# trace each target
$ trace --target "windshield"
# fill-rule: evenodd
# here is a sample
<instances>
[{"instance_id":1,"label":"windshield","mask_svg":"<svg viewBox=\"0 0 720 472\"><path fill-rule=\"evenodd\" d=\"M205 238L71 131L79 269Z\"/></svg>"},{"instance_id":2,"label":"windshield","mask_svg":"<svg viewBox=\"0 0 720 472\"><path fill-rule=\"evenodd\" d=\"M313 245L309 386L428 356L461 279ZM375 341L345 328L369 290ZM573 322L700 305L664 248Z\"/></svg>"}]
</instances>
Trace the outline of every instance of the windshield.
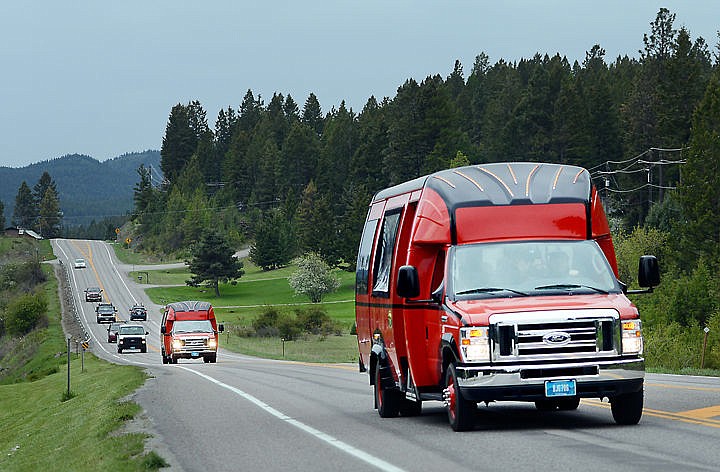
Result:
<instances>
[{"instance_id":1,"label":"windshield","mask_svg":"<svg viewBox=\"0 0 720 472\"><path fill-rule=\"evenodd\" d=\"M555 295L559 293L598 293L619 292L620 288L609 264L596 242L584 241L552 241L474 244L454 247L449 256L450 295L460 299L471 298L508 297L546 295Z\"/></svg>"},{"instance_id":2,"label":"windshield","mask_svg":"<svg viewBox=\"0 0 720 472\"><path fill-rule=\"evenodd\" d=\"M175 321L172 331L175 333L194 333L198 332L203 333L212 333L213 329L210 320L195 320L191 321Z\"/></svg>"},{"instance_id":3,"label":"windshield","mask_svg":"<svg viewBox=\"0 0 720 472\"><path fill-rule=\"evenodd\" d=\"M98 308L98 312L101 313L106 313L104 314L110 313L110 314L114 313L114 308L111 306L99 306Z\"/></svg>"},{"instance_id":4,"label":"windshield","mask_svg":"<svg viewBox=\"0 0 720 472\"><path fill-rule=\"evenodd\" d=\"M117 334L124 335L143 335L145 334L145 330L143 326L123 326L119 328L119 333Z\"/></svg>"}]
</instances>

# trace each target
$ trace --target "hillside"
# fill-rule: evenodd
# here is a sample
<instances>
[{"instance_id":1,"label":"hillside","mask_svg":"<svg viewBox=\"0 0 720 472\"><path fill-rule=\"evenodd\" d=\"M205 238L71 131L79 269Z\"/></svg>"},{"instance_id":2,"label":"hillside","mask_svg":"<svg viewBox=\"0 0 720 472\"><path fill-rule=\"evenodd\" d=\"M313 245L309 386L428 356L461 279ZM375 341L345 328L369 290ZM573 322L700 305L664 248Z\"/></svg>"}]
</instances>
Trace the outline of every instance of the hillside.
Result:
<instances>
[{"instance_id":1,"label":"hillside","mask_svg":"<svg viewBox=\"0 0 720 472\"><path fill-rule=\"evenodd\" d=\"M155 179L159 174L160 151L149 151L130 153L102 162L85 155L69 155L37 163L21 168L0 167L0 199L5 205L5 217L8 225L11 221L15 199L19 187L24 180L32 189L46 170L56 182L62 210L64 214L64 225L71 226L88 223L94 220L101 220L104 216L121 215L133 208L133 187L138 181L137 168L142 164L153 167Z\"/></svg>"}]
</instances>

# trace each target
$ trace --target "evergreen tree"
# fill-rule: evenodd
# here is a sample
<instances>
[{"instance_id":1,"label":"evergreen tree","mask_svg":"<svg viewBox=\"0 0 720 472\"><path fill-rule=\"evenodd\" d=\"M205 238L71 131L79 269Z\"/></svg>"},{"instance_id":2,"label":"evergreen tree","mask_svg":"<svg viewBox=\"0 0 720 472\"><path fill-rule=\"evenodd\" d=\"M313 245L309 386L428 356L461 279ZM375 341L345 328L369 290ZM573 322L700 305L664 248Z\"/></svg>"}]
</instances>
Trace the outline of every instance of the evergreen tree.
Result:
<instances>
[{"instance_id":1,"label":"evergreen tree","mask_svg":"<svg viewBox=\"0 0 720 472\"><path fill-rule=\"evenodd\" d=\"M257 227L254 242L250 249L250 257L253 263L265 270L276 269L285 266L291 261L293 248L291 228L287 218L280 209L272 209L264 214Z\"/></svg>"},{"instance_id":2,"label":"evergreen tree","mask_svg":"<svg viewBox=\"0 0 720 472\"><path fill-rule=\"evenodd\" d=\"M314 93L310 93L304 105L302 113L301 121L315 131L319 137L323 134L324 122L320 104Z\"/></svg>"},{"instance_id":3,"label":"evergreen tree","mask_svg":"<svg viewBox=\"0 0 720 472\"><path fill-rule=\"evenodd\" d=\"M232 142L233 135L237 127L238 119L236 112L230 106L226 109L221 109L216 118L214 135L215 139L215 146L217 158L221 164L229 150Z\"/></svg>"},{"instance_id":4,"label":"evergreen tree","mask_svg":"<svg viewBox=\"0 0 720 472\"><path fill-rule=\"evenodd\" d=\"M305 188L302 195L301 200L294 217L295 222L294 226L296 233L298 249L299 253L315 252L327 259L334 250L334 246L337 236L338 228L335 224L328 198L319 193L315 183L311 180Z\"/></svg>"},{"instance_id":5,"label":"evergreen tree","mask_svg":"<svg viewBox=\"0 0 720 472\"><path fill-rule=\"evenodd\" d=\"M40 203L39 210L39 220L38 225L41 235L47 239L59 237L61 228L62 214L60 210L60 204L58 196L54 186L48 186Z\"/></svg>"},{"instance_id":6,"label":"evergreen tree","mask_svg":"<svg viewBox=\"0 0 720 472\"><path fill-rule=\"evenodd\" d=\"M206 131L200 136L196 150L194 154L197 158L199 169L201 173L206 193L212 193L218 189L221 184L222 174L222 162L220 157L216 151L212 132Z\"/></svg>"},{"instance_id":7,"label":"evergreen tree","mask_svg":"<svg viewBox=\"0 0 720 472\"><path fill-rule=\"evenodd\" d=\"M195 286L205 283L214 289L215 296L220 297L219 282L235 281L244 274L243 263L234 254L233 250L222 236L215 232L211 231L204 233L201 239L192 252L192 259L186 261L192 274L191 280L186 281L186 285Z\"/></svg>"},{"instance_id":8,"label":"evergreen tree","mask_svg":"<svg viewBox=\"0 0 720 472\"><path fill-rule=\"evenodd\" d=\"M50 188L52 188L56 195L58 194L57 187L55 182L47 171L44 171L37 183L33 189L33 196L37 205L39 206L46 192Z\"/></svg>"},{"instance_id":9,"label":"evergreen tree","mask_svg":"<svg viewBox=\"0 0 720 472\"><path fill-rule=\"evenodd\" d=\"M319 191L325 194L336 196L341 194L344 186L349 175L352 158L358 146L357 131L354 114L347 110L343 101L337 111L333 110L328 118L322 140L317 167L315 171L316 181ZM338 217L342 212L342 208L338 205L334 212ZM340 204L340 199L335 198L335 203Z\"/></svg>"},{"instance_id":10,"label":"evergreen tree","mask_svg":"<svg viewBox=\"0 0 720 472\"><path fill-rule=\"evenodd\" d=\"M292 126L282 147L280 157L279 190L284 193L291 188L304 188L315 175L320 146L319 140L315 132L306 125L296 121Z\"/></svg>"},{"instance_id":11,"label":"evergreen tree","mask_svg":"<svg viewBox=\"0 0 720 472\"><path fill-rule=\"evenodd\" d=\"M251 202L264 205L268 205L276 201L279 197L277 186L277 178L280 172L278 168L280 156L275 142L271 139L267 139L257 155L257 161L256 178L253 187L253 192Z\"/></svg>"},{"instance_id":12,"label":"evergreen tree","mask_svg":"<svg viewBox=\"0 0 720 472\"><path fill-rule=\"evenodd\" d=\"M134 191L133 198L135 205L135 215L138 216L142 215L148 208L154 197L151 176L151 170L145 167L143 163L136 169L140 180L136 184L133 189Z\"/></svg>"},{"instance_id":13,"label":"evergreen tree","mask_svg":"<svg viewBox=\"0 0 720 472\"><path fill-rule=\"evenodd\" d=\"M679 188L685 219L683 227L685 246L689 250L687 256L689 265L703 256L714 262L716 269L720 264L720 193L718 189L720 185L720 68L716 70L708 85L703 99L698 106L694 116L687 164L683 168L683 178Z\"/></svg>"},{"instance_id":14,"label":"evergreen tree","mask_svg":"<svg viewBox=\"0 0 720 472\"><path fill-rule=\"evenodd\" d=\"M0 199L0 231L4 231L5 227L5 222L4 209L4 205L2 201Z\"/></svg>"},{"instance_id":15,"label":"evergreen tree","mask_svg":"<svg viewBox=\"0 0 720 472\"><path fill-rule=\"evenodd\" d=\"M172 108L166 128L165 135L163 138L161 150L161 169L165 178L172 183L177 179L195 151L197 147L198 139L195 131L193 125L197 126L197 117L193 117L192 122L188 107L178 104Z\"/></svg>"},{"instance_id":16,"label":"evergreen tree","mask_svg":"<svg viewBox=\"0 0 720 472\"><path fill-rule=\"evenodd\" d=\"M23 181L16 196L12 220L12 224L20 228L27 229L32 229L34 226L37 219L38 212L35 200L29 187L25 181Z\"/></svg>"},{"instance_id":17,"label":"evergreen tree","mask_svg":"<svg viewBox=\"0 0 720 472\"><path fill-rule=\"evenodd\" d=\"M385 114L386 106L381 106L372 95L368 100L361 113L356 121L358 146L352 158L350 166L350 182L362 186L372 192L378 191L388 185L387 175L382 164L384 155L388 149L387 125Z\"/></svg>"},{"instance_id":18,"label":"evergreen tree","mask_svg":"<svg viewBox=\"0 0 720 472\"><path fill-rule=\"evenodd\" d=\"M297 104L292 97L288 94L283 104L283 109L288 122L292 123L300 119L300 115L299 108Z\"/></svg>"},{"instance_id":19,"label":"evergreen tree","mask_svg":"<svg viewBox=\"0 0 720 472\"><path fill-rule=\"evenodd\" d=\"M463 120L464 128L474 145L481 147L481 136L482 122L489 97L486 83L487 81L487 74L490 67L489 58L486 53L480 53L475 59L472 70L467 80L466 84L457 100L458 108L466 120Z\"/></svg>"}]
</instances>

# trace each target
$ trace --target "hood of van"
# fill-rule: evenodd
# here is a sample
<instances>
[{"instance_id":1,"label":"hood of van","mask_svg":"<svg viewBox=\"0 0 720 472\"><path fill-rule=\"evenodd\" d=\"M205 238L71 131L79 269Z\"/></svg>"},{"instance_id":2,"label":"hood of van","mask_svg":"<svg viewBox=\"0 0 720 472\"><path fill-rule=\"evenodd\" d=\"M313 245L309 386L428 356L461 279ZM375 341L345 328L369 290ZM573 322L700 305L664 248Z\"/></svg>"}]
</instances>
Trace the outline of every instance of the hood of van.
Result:
<instances>
[{"instance_id":1,"label":"hood of van","mask_svg":"<svg viewBox=\"0 0 720 472\"><path fill-rule=\"evenodd\" d=\"M595 295L571 295L497 298L474 300L464 300L452 302L448 301L447 306L461 317L464 324L481 326L489 324L488 318L492 315L503 313L524 313L536 311L562 310L603 309L613 309L617 311L622 319L638 317L638 312L634 304L622 294L599 294Z\"/></svg>"}]
</instances>

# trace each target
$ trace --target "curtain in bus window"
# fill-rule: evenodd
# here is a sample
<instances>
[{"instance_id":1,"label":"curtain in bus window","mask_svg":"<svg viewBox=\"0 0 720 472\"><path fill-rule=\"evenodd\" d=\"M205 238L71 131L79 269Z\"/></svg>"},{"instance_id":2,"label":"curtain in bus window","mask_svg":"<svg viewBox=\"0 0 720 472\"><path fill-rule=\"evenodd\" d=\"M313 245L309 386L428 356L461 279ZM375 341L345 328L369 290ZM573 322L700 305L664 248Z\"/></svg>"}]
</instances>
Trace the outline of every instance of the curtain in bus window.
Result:
<instances>
[{"instance_id":1,"label":"curtain in bus window","mask_svg":"<svg viewBox=\"0 0 720 472\"><path fill-rule=\"evenodd\" d=\"M398 225L400 217L400 212L384 216L381 239L378 244L376 257L378 261L373 292L388 293L391 269L392 256L396 238Z\"/></svg>"}]
</instances>

